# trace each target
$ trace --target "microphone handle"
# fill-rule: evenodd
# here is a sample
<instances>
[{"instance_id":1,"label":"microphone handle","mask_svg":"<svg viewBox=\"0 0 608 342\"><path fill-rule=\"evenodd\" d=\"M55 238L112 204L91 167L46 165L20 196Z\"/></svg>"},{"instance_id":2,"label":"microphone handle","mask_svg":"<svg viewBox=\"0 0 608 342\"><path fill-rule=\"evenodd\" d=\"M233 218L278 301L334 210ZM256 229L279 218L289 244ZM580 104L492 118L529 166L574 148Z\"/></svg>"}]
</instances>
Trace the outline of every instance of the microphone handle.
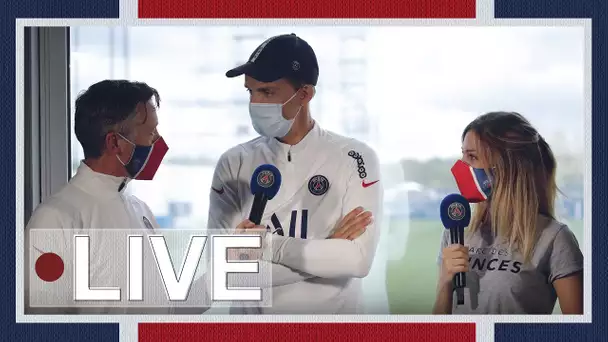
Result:
<instances>
[{"instance_id":1,"label":"microphone handle","mask_svg":"<svg viewBox=\"0 0 608 342\"><path fill-rule=\"evenodd\" d=\"M457 301L458 305L464 304L464 295L462 289L466 287L466 273L462 272L458 272L458 273L454 275L453 282L453 287L456 291L457 297ZM464 245L464 229L459 227L451 227L450 230L450 238L452 244L457 244Z\"/></svg>"},{"instance_id":2,"label":"microphone handle","mask_svg":"<svg viewBox=\"0 0 608 342\"><path fill-rule=\"evenodd\" d=\"M267 196L263 193L256 193L254 196L254 200L252 206L249 217L249 220L256 225L260 225L262 217L268 200Z\"/></svg>"},{"instance_id":3,"label":"microphone handle","mask_svg":"<svg viewBox=\"0 0 608 342\"><path fill-rule=\"evenodd\" d=\"M465 243L464 234L464 227L458 229L459 244L463 245L463 247ZM462 272L460 273L459 273L461 279L459 283L461 285L461 289L462 288L466 287L466 273Z\"/></svg>"}]
</instances>

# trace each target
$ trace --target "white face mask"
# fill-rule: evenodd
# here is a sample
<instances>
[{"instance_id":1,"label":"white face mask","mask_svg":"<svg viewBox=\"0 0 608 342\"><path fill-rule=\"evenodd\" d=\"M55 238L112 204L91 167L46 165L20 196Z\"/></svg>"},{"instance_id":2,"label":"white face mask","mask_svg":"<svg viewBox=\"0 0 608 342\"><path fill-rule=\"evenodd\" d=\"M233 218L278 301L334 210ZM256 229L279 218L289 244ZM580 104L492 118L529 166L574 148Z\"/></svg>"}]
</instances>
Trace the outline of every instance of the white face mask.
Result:
<instances>
[{"instance_id":1,"label":"white face mask","mask_svg":"<svg viewBox=\"0 0 608 342\"><path fill-rule=\"evenodd\" d=\"M301 106L293 119L289 120L285 119L282 114L282 109L284 105L288 103L296 96L297 92L288 100L284 104L250 103L249 110L253 127L258 134L272 138L282 138L288 134L292 126L295 119L299 113L302 107Z\"/></svg>"}]
</instances>

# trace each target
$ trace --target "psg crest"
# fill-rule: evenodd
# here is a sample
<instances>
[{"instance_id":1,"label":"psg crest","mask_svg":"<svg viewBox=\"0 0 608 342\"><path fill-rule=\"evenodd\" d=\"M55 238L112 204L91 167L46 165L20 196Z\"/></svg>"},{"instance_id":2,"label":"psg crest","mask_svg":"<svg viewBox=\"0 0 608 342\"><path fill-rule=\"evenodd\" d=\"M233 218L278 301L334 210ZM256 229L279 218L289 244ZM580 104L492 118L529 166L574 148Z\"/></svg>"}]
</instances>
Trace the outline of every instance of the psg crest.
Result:
<instances>
[{"instance_id":1,"label":"psg crest","mask_svg":"<svg viewBox=\"0 0 608 342\"><path fill-rule=\"evenodd\" d=\"M260 172L257 178L257 184L262 187L267 188L271 187L274 183L274 175L271 171L265 170L261 172Z\"/></svg>"},{"instance_id":2,"label":"psg crest","mask_svg":"<svg viewBox=\"0 0 608 342\"><path fill-rule=\"evenodd\" d=\"M483 187L487 189L490 189L491 187L491 181L488 179L486 179L483 183Z\"/></svg>"},{"instance_id":3,"label":"psg crest","mask_svg":"<svg viewBox=\"0 0 608 342\"><path fill-rule=\"evenodd\" d=\"M311 194L318 196L320 196L324 194L328 191L329 186L329 182L328 180L325 176L321 175L316 175L312 177L311 177L308 184L308 188Z\"/></svg>"},{"instance_id":4,"label":"psg crest","mask_svg":"<svg viewBox=\"0 0 608 342\"><path fill-rule=\"evenodd\" d=\"M465 209L464 207L461 203L455 202L451 204L450 204L448 208L448 214L449 218L453 220L458 221L463 219L465 215Z\"/></svg>"}]
</instances>

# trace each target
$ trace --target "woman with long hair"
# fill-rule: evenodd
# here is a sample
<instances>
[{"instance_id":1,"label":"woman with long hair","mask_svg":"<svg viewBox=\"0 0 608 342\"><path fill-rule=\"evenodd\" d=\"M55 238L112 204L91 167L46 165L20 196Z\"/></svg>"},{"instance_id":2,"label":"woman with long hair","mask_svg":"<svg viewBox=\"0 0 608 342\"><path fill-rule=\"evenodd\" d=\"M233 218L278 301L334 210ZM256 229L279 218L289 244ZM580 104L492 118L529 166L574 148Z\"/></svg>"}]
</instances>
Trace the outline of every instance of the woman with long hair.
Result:
<instances>
[{"instance_id":1,"label":"woman with long hair","mask_svg":"<svg viewBox=\"0 0 608 342\"><path fill-rule=\"evenodd\" d=\"M465 236L465 245L451 244L448 230L443 234L439 258L440 270L434 314L551 314L558 299L563 314L583 314L583 257L577 241L570 228L555 219L555 201L558 189L556 183L556 161L550 146L531 124L521 114L508 112L491 112L478 117L465 128L462 137L462 159L457 161L451 170L462 194L470 203L475 203L471 222ZM452 279L457 272L466 272L465 304L459 306L455 299Z\"/></svg>"}]
</instances>

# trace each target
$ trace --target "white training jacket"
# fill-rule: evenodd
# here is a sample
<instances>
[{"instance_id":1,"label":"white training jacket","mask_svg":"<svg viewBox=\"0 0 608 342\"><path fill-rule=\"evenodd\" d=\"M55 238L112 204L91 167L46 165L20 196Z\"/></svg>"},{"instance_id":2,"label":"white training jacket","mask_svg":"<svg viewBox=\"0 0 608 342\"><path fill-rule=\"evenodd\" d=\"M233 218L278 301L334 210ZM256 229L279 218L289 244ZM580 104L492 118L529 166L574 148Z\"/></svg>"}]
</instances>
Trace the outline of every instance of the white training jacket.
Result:
<instances>
[{"instance_id":1,"label":"white training jacket","mask_svg":"<svg viewBox=\"0 0 608 342\"><path fill-rule=\"evenodd\" d=\"M282 176L282 184L276 197L268 201L261 223L272 233L272 281L264 285L273 288L272 307L254 308L232 308L231 313L302 314L355 314L363 312L363 301L361 297L361 280L370 270L378 241L381 226L383 190L378 159L376 153L364 143L321 129L316 122L313 128L297 145L286 145L275 139L260 137L232 148L221 156L216 167L210 192L210 202L208 228L232 231L242 221L248 217L253 201L249 183L254 170L262 164L272 164L278 168ZM328 239L337 224L347 213L360 206L373 213L374 221L360 237L352 241L343 239Z\"/></svg>"},{"instance_id":2,"label":"white training jacket","mask_svg":"<svg viewBox=\"0 0 608 342\"><path fill-rule=\"evenodd\" d=\"M76 173L64 187L37 207L27 225L25 235L25 303L26 313L95 314L127 314L140 313L147 314L202 313L204 308L149 307L136 309L135 304L121 308L106 306L102 303L99 307L76 308L72 307L52 308L29 307L29 296L59 296L68 302L73 295L71 262L65 259L73 257L73 234L86 234L90 236L90 287L114 286L121 287L121 298L127 297L126 277L128 273L127 253L127 240L119 235L103 234L104 230L121 229L137 232L141 231L144 236L144 248L149 244L145 237L146 233L158 233L160 228L150 208L142 201L136 197L125 193L126 186L119 192L118 190L125 178L111 176L93 171L82 161ZM61 255L66 265L64 276L52 283L42 283L32 271L30 253L34 259L41 252L52 252ZM147 256L144 260L144 304L150 304L149 296L166 296L154 259ZM38 238L36 242L30 241L29 234L33 229L51 229L63 231L63 235L49 232L44 239ZM207 296L207 287L199 281L192 285L192 296ZM99 255L104 255L117 254L116 263L101 262ZM34 278L28 280L28 274ZM179 268L179 263L173 267Z\"/></svg>"}]
</instances>

